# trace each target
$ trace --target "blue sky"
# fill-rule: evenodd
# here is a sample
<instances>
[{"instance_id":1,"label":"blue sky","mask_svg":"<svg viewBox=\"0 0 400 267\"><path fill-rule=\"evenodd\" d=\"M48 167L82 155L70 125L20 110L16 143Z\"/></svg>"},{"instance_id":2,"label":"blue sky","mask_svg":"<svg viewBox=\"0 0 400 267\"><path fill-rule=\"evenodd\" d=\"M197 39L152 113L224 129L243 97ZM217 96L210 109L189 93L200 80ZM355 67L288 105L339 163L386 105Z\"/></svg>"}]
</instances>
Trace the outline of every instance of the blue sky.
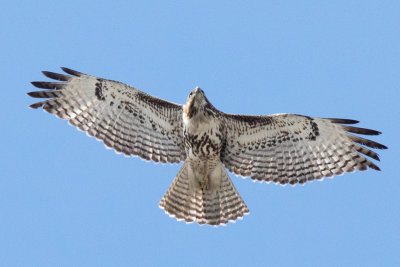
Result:
<instances>
[{"instance_id":1,"label":"blue sky","mask_svg":"<svg viewBox=\"0 0 400 267\"><path fill-rule=\"evenodd\" d=\"M400 1L92 1L9 1L1 4L0 33L2 100L0 117L2 149L0 188L0 266L7 266L250 266L399 266L400 228L400 178L398 173L400 76ZM30 81L45 80L40 70L59 71L60 66L127 83L151 94L178 103L184 103L191 89L199 85L214 105L225 112L250 114L293 113L322 117L350 118L360 120L360 126L379 130L384 134L372 139L389 146L390 150L380 151L382 172L371 171L354 173L295 187L283 187L272 184L261 184L232 176L233 182L252 212L241 221L216 228L174 221L158 208L158 204L181 166L148 163L137 158L126 158L104 148L103 144L71 127L68 123L39 110L30 110L27 106L33 102L25 93L33 90Z\"/></svg>"}]
</instances>

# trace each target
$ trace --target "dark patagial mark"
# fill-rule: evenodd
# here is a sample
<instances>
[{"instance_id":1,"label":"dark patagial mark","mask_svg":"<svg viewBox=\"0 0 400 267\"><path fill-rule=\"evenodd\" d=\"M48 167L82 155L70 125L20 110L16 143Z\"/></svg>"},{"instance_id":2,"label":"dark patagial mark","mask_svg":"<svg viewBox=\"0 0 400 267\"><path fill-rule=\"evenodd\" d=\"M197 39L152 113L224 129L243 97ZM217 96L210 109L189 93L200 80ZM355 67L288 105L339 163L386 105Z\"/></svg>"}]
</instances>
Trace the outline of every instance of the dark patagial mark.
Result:
<instances>
[{"instance_id":1,"label":"dark patagial mark","mask_svg":"<svg viewBox=\"0 0 400 267\"><path fill-rule=\"evenodd\" d=\"M98 100L103 101L105 101L105 98L103 94L102 80L101 79L97 79L97 83L95 85L95 94Z\"/></svg>"},{"instance_id":2,"label":"dark patagial mark","mask_svg":"<svg viewBox=\"0 0 400 267\"><path fill-rule=\"evenodd\" d=\"M308 118L308 123L311 127L311 131L308 137L309 140L314 141L315 141L317 136L319 136L319 129L317 124L314 120L313 118L306 116L307 120Z\"/></svg>"}]
</instances>

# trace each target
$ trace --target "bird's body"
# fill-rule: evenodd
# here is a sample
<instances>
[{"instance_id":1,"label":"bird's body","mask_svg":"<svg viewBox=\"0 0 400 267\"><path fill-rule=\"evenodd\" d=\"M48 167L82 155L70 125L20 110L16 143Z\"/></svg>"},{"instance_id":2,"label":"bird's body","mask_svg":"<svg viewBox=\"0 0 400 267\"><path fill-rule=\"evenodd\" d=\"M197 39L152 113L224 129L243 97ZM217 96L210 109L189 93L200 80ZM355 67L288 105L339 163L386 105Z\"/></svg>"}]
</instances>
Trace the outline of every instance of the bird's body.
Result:
<instances>
[{"instance_id":1,"label":"bird's body","mask_svg":"<svg viewBox=\"0 0 400 267\"><path fill-rule=\"evenodd\" d=\"M178 218L190 222L197 220L200 223L206 223L214 225L225 224L230 220L234 221L238 218L249 212L248 209L234 187L221 161L221 152L226 136L224 132L224 127L216 116L216 110L209 102L200 88L196 88L191 93L186 104L183 108L183 126L185 149L187 156L185 162L170 189L160 203L160 207L164 209L167 213Z\"/></svg>"},{"instance_id":2,"label":"bird's body","mask_svg":"<svg viewBox=\"0 0 400 267\"><path fill-rule=\"evenodd\" d=\"M27 93L33 97L50 99L31 105L32 109L43 106L46 111L68 120L73 125L104 142L106 146L126 155L134 155L157 162L170 163L184 162L171 186L161 201L160 206L170 215L188 222L217 225L235 220L250 212L233 185L225 168L238 175L261 181L292 185L356 170L379 169L376 165L364 156L379 160L378 154L366 147L384 149L384 145L349 133L377 135L377 131L350 126L358 121L343 119L324 119L292 114L281 114L258 116L226 114L216 109L209 101L201 89L197 88L191 92L184 106L153 97L125 84L88 75L65 68L62 69L71 76L49 72L42 72L48 77L62 82L32 82L34 86L48 90Z\"/></svg>"}]
</instances>

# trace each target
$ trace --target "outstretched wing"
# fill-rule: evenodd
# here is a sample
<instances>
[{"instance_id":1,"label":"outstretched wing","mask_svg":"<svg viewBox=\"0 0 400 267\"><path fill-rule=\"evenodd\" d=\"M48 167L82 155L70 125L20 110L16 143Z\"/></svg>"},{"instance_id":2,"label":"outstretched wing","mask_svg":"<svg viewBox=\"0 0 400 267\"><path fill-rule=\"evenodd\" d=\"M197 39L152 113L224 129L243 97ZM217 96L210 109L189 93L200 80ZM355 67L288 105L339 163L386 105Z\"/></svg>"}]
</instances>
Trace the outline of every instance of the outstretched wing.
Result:
<instances>
[{"instance_id":1,"label":"outstretched wing","mask_svg":"<svg viewBox=\"0 0 400 267\"><path fill-rule=\"evenodd\" d=\"M31 108L43 107L44 110L61 118L69 120L69 123L84 131L89 135L103 141L106 146L126 155L136 155L148 160L176 163L182 161L186 158L183 139L182 112L182 106L153 97L125 84L88 75L66 68L62 68L68 75L49 72L42 72L45 76L62 82L31 82L35 86L46 90L27 93L29 96L37 98L50 98L31 105Z\"/></svg>"},{"instance_id":2,"label":"outstretched wing","mask_svg":"<svg viewBox=\"0 0 400 267\"><path fill-rule=\"evenodd\" d=\"M318 179L356 170L365 170L369 167L376 170L380 170L375 164L364 156L379 160L377 153L365 147L384 149L388 148L381 144L348 133L371 135L377 135L381 133L370 129L358 128L343 124L353 124L359 121L343 119L329 119L315 118L292 114L279 114L268 116L246 116L226 114L222 114L222 119L225 125L227 140L221 156L223 162L227 169L236 174L245 177L249 176L255 180L285 184L304 183L311 180Z\"/></svg>"}]
</instances>

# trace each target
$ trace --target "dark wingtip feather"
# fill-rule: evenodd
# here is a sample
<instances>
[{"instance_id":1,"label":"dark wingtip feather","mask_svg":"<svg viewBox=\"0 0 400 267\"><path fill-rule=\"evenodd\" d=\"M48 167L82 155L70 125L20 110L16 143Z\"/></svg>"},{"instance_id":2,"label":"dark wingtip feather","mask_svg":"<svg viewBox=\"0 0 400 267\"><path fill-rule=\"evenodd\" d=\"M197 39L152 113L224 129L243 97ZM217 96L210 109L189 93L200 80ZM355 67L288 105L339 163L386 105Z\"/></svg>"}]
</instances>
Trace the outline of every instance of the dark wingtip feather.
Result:
<instances>
[{"instance_id":1,"label":"dark wingtip feather","mask_svg":"<svg viewBox=\"0 0 400 267\"><path fill-rule=\"evenodd\" d=\"M27 94L28 96L37 98L38 96L38 92L36 91L34 92L28 92Z\"/></svg>"},{"instance_id":2,"label":"dark wingtip feather","mask_svg":"<svg viewBox=\"0 0 400 267\"><path fill-rule=\"evenodd\" d=\"M369 167L377 171L381 171L381 170L377 165L373 164L371 165L369 165Z\"/></svg>"},{"instance_id":3,"label":"dark wingtip feather","mask_svg":"<svg viewBox=\"0 0 400 267\"><path fill-rule=\"evenodd\" d=\"M26 93L30 96L36 98L56 98L62 95L62 92L59 90L43 90L41 91L37 91Z\"/></svg>"},{"instance_id":4,"label":"dark wingtip feather","mask_svg":"<svg viewBox=\"0 0 400 267\"><path fill-rule=\"evenodd\" d=\"M44 82L32 81L34 82L31 82L32 85L38 88L42 88L40 87L41 85L40 84Z\"/></svg>"},{"instance_id":5,"label":"dark wingtip feather","mask_svg":"<svg viewBox=\"0 0 400 267\"><path fill-rule=\"evenodd\" d=\"M41 107L42 105L43 107L43 102L39 102L37 103L32 104L28 107L31 108L36 109Z\"/></svg>"},{"instance_id":6,"label":"dark wingtip feather","mask_svg":"<svg viewBox=\"0 0 400 267\"><path fill-rule=\"evenodd\" d=\"M54 82L45 82L35 81L30 83L37 88L46 89L62 89L65 84L66 83Z\"/></svg>"},{"instance_id":7,"label":"dark wingtip feather","mask_svg":"<svg viewBox=\"0 0 400 267\"><path fill-rule=\"evenodd\" d=\"M375 142L374 141L374 146L370 146L370 147L378 149L388 149L388 147L382 144ZM364 144L368 146L370 145L366 144Z\"/></svg>"},{"instance_id":8,"label":"dark wingtip feather","mask_svg":"<svg viewBox=\"0 0 400 267\"><path fill-rule=\"evenodd\" d=\"M364 128L360 128L351 126L342 126L345 130L345 131L353 133L368 135L380 135L381 133L381 132L374 130Z\"/></svg>"},{"instance_id":9,"label":"dark wingtip feather","mask_svg":"<svg viewBox=\"0 0 400 267\"><path fill-rule=\"evenodd\" d=\"M46 77L57 80L62 81L68 81L71 77L66 75L52 72L46 71L42 71L42 72Z\"/></svg>"},{"instance_id":10,"label":"dark wingtip feather","mask_svg":"<svg viewBox=\"0 0 400 267\"><path fill-rule=\"evenodd\" d=\"M346 124L356 124L360 122L357 120L347 119L331 118L326 118L329 120L333 123Z\"/></svg>"},{"instance_id":11,"label":"dark wingtip feather","mask_svg":"<svg viewBox=\"0 0 400 267\"><path fill-rule=\"evenodd\" d=\"M68 74L73 75L79 77L85 74L82 73L71 69L65 67L61 67L62 70Z\"/></svg>"},{"instance_id":12,"label":"dark wingtip feather","mask_svg":"<svg viewBox=\"0 0 400 267\"><path fill-rule=\"evenodd\" d=\"M359 145L354 145L354 149L358 152L369 157L378 161L380 161L379 155L375 152L369 149Z\"/></svg>"},{"instance_id":13,"label":"dark wingtip feather","mask_svg":"<svg viewBox=\"0 0 400 267\"><path fill-rule=\"evenodd\" d=\"M370 147L370 148L383 149L387 149L387 147L386 146L371 140L363 138L359 136L355 136L355 135L350 134L348 135L351 140L359 144Z\"/></svg>"}]
</instances>

